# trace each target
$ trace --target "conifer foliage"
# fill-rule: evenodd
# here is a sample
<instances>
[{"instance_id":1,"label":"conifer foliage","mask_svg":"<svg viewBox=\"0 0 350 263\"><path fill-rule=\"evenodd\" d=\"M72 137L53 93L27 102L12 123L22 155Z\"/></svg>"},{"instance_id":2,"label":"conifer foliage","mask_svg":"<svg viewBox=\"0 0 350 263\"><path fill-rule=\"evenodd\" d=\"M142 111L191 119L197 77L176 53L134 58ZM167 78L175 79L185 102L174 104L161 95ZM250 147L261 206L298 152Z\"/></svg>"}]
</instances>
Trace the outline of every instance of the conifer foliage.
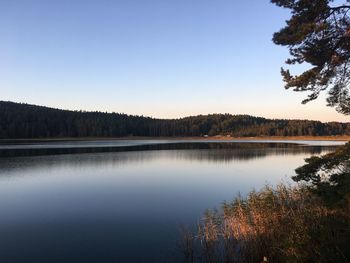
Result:
<instances>
[{"instance_id":1,"label":"conifer foliage","mask_svg":"<svg viewBox=\"0 0 350 263\"><path fill-rule=\"evenodd\" d=\"M120 137L129 136L176 137L191 136L215 136L219 135L226 136L242 137L259 136L287 136L350 135L350 123L341 123L337 122L323 123L318 121L300 120L269 119L245 115L218 114L201 115L175 119L157 119L148 117L114 113L75 111L63 110L33 105L0 101L0 139L37 138L44 138L85 137Z\"/></svg>"},{"instance_id":2,"label":"conifer foliage","mask_svg":"<svg viewBox=\"0 0 350 263\"><path fill-rule=\"evenodd\" d=\"M350 113L350 44L350 0L335 1L331 0L271 0L271 2L281 7L287 8L291 10L291 18L287 21L287 25L278 32L274 34L273 39L274 43L280 45L289 47L291 58L287 59L286 64L307 64L311 67L300 74L294 75L287 69L282 68L281 72L285 82L285 89L291 88L295 91L305 91L309 92L308 97L302 103L306 103L317 98L322 91L328 90L328 96L327 98L328 106L335 107L337 111L349 115Z\"/></svg>"}]
</instances>

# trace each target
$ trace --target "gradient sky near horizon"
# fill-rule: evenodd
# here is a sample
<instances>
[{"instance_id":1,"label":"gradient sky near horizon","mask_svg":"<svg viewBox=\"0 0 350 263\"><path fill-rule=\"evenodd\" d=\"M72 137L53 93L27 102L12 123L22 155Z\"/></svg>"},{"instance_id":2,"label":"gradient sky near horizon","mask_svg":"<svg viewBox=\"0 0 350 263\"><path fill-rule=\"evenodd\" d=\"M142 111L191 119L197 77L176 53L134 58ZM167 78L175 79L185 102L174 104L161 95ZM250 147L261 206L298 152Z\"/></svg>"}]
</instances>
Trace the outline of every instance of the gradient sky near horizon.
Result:
<instances>
[{"instance_id":1,"label":"gradient sky near horizon","mask_svg":"<svg viewBox=\"0 0 350 263\"><path fill-rule=\"evenodd\" d=\"M116 0L0 0L0 99L74 110L95 110L170 118L201 114L216 113L246 114L274 118L296 118L326 121L349 121L349 117L339 114L332 108L326 107L325 96L306 105L299 103L308 94L285 91L279 71L288 55L287 49L273 44L271 40L273 33L282 27L289 15L288 11L275 6L266 0Z\"/></svg>"}]
</instances>

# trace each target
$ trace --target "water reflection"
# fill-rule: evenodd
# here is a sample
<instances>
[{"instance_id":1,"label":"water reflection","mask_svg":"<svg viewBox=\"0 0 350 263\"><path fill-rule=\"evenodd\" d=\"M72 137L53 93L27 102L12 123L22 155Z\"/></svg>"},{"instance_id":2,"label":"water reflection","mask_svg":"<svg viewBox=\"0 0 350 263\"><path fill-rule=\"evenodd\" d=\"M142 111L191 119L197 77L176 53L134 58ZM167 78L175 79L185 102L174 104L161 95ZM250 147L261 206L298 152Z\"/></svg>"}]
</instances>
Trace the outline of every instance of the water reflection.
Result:
<instances>
[{"instance_id":1,"label":"water reflection","mask_svg":"<svg viewBox=\"0 0 350 263\"><path fill-rule=\"evenodd\" d=\"M87 167L115 167L129 165L133 163L141 163L150 162L156 159L167 158L170 156L174 159L201 162L222 162L226 163L234 161L247 161L264 158L270 156L299 155L304 154L318 155L335 149L338 146L311 146L283 143L183 143L175 144L163 144L108 148L50 149L46 149L4 150L0 151L0 156L13 158L0 158L0 176L2 176L8 171L15 169L32 169L35 167L42 169L48 169L60 166Z\"/></svg>"},{"instance_id":2,"label":"water reflection","mask_svg":"<svg viewBox=\"0 0 350 263\"><path fill-rule=\"evenodd\" d=\"M115 152L148 151L171 150L222 150L227 149L226 154L222 151L211 152L211 153L206 160L214 159L220 161L220 160L241 159L241 160L261 157L272 154L282 154L286 153L290 154L294 152L295 154L309 152L317 154L326 148L336 147L336 145L331 146L311 145L288 143L269 143L247 142L177 142L167 143L158 141L157 143L134 145L125 145L98 147L87 147L83 145L72 147L56 147L49 144L41 145L27 145L23 148L15 145L0 145L0 157L38 156L43 155L79 154L82 153L102 153ZM193 156L197 156L197 154L193 154Z\"/></svg>"},{"instance_id":3,"label":"water reflection","mask_svg":"<svg viewBox=\"0 0 350 263\"><path fill-rule=\"evenodd\" d=\"M66 149L1 149L0 165L0 262L170 262L169 258L176 259L173 249L177 239L179 224L193 225L202 214L205 209L219 206L222 201L231 199L238 191L244 194L254 187L259 188L267 182L274 184L286 176L292 175L295 168L303 163L303 159L313 154L320 154L331 150L335 147L312 146L278 143L166 143L162 144L115 147L97 147Z\"/></svg>"}]
</instances>

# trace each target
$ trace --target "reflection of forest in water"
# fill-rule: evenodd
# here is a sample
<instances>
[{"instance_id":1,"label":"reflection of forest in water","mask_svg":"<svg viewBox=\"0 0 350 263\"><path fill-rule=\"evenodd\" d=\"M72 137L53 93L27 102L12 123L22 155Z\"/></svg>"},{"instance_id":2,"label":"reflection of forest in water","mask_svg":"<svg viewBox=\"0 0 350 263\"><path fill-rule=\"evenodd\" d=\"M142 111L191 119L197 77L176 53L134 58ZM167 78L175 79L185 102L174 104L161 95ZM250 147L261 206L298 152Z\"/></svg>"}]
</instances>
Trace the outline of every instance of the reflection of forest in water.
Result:
<instances>
[{"instance_id":1,"label":"reflection of forest in water","mask_svg":"<svg viewBox=\"0 0 350 263\"><path fill-rule=\"evenodd\" d=\"M87 251L94 251L93 256L102 258L106 251L116 251L116 246L124 259L141 247L142 251L136 254L134 262L142 262L144 258L158 256L168 258L164 260L147 260L151 262L168 262L179 233L178 224L195 225L198 218L206 208L215 206L224 200L230 200L235 193L247 194L252 188L260 188L267 182L274 184L280 182L284 175L289 175L299 161L313 154L317 155L334 149L337 146L311 146L288 143L216 143L212 142L204 143L181 142L165 144L115 147L40 149L2 149L0 161L0 183L2 195L0 206L3 212L0 222L3 244L11 254L19 249L42 253L36 244L42 247L48 243L62 248L63 253L71 253L72 246L78 255L83 255ZM15 222L13 229L6 226L7 222ZM298 158L283 158L294 155ZM51 253L47 252L46 256L50 259ZM62 232L67 238L62 239Z\"/></svg>"},{"instance_id":2,"label":"reflection of forest in water","mask_svg":"<svg viewBox=\"0 0 350 263\"><path fill-rule=\"evenodd\" d=\"M237 142L225 142L221 143L217 142L183 142L179 143L168 143L130 146L94 147L83 147L61 148L18 148L0 149L0 157L13 157L26 156L49 155L71 154L90 153L126 152L139 151L172 150L211 150L210 152L200 151L200 153L192 153L193 156L188 158L198 159L215 160L247 159L256 158L268 155L275 154L281 155L284 154L294 154L305 153L318 154L325 150L330 150L335 149L336 146L316 146L288 143L267 143L245 142L241 143ZM200 155L203 157L196 158Z\"/></svg>"},{"instance_id":3,"label":"reflection of forest in water","mask_svg":"<svg viewBox=\"0 0 350 263\"><path fill-rule=\"evenodd\" d=\"M45 167L49 168L55 166L73 166L77 167L90 166L111 166L115 167L133 163L141 163L166 158L189 161L218 162L247 161L271 156L296 155L318 155L335 149L337 146L307 146L298 144L284 143L226 143L180 143L119 147L80 148L64 149L9 149L0 151L0 156L10 158L0 158L0 173L10 169L36 167L40 168Z\"/></svg>"}]
</instances>

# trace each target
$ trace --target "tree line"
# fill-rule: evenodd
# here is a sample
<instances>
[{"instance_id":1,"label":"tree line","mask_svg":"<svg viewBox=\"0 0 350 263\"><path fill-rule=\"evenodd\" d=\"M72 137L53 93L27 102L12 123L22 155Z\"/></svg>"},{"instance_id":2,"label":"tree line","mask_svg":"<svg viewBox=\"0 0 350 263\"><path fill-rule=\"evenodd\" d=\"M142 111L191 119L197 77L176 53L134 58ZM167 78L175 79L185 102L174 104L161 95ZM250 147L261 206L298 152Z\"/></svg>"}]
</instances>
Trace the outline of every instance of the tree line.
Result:
<instances>
[{"instance_id":1,"label":"tree line","mask_svg":"<svg viewBox=\"0 0 350 263\"><path fill-rule=\"evenodd\" d=\"M301 120L269 119L244 115L219 114L201 115L175 119L160 119L116 113L93 112L64 110L20 103L0 101L0 139L32 138L73 137L113 137L136 136L207 136L214 136L219 135L240 137L261 136L317 136L346 135L350 134L350 123L343 123L335 122L323 123L319 121Z\"/></svg>"}]
</instances>

